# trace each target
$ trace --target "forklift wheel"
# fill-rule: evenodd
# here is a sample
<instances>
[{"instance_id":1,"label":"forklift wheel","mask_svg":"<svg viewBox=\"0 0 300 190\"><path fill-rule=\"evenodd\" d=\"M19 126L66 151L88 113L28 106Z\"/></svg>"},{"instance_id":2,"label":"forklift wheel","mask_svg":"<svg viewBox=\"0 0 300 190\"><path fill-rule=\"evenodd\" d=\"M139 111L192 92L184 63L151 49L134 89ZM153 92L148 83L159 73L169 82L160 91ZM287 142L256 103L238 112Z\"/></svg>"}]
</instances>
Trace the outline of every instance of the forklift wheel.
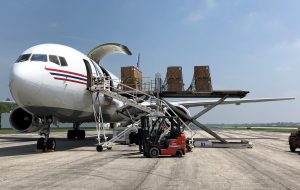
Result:
<instances>
[{"instance_id":1,"label":"forklift wheel","mask_svg":"<svg viewBox=\"0 0 300 190\"><path fill-rule=\"evenodd\" d=\"M150 147L149 154L151 158L157 158L159 155L159 149L156 147L152 147L151 149Z\"/></svg>"},{"instance_id":2,"label":"forklift wheel","mask_svg":"<svg viewBox=\"0 0 300 190\"><path fill-rule=\"evenodd\" d=\"M177 150L176 155L178 157L182 157L183 155L183 154L182 150Z\"/></svg>"}]
</instances>

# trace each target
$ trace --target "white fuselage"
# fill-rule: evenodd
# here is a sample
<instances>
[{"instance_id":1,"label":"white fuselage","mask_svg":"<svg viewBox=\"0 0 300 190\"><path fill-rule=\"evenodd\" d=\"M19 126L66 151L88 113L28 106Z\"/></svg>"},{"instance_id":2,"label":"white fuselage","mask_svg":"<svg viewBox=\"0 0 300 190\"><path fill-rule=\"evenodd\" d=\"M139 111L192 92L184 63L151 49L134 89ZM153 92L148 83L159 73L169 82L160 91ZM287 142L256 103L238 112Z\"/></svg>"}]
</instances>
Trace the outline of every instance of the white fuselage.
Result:
<instances>
[{"instance_id":1,"label":"white fuselage","mask_svg":"<svg viewBox=\"0 0 300 190\"><path fill-rule=\"evenodd\" d=\"M89 122L94 121L93 117L92 98L95 94L92 95L87 89L87 73L84 60L88 61L91 66L94 76L101 76L109 74L114 79L118 80L118 78L102 68L97 64L79 51L66 46L55 44L44 44L35 46L24 51L17 62L13 66L10 77L10 86L11 94L19 106L33 114L41 117L46 116L52 116L56 118L61 122ZM103 115L105 122L118 122L122 119L115 112L123 103L119 101L99 94ZM68 63L65 65L64 59Z\"/></svg>"}]
</instances>

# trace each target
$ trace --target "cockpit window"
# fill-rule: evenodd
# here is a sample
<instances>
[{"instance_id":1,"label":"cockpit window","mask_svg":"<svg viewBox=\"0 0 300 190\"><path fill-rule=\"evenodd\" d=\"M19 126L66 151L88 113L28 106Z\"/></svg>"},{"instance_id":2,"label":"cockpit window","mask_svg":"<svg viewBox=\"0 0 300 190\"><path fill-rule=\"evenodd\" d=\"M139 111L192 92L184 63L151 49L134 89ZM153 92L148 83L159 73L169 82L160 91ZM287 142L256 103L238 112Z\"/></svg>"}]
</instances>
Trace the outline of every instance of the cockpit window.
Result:
<instances>
[{"instance_id":1,"label":"cockpit window","mask_svg":"<svg viewBox=\"0 0 300 190\"><path fill-rule=\"evenodd\" d=\"M66 59L63 57L59 56L59 61L60 59L61 66L68 66Z\"/></svg>"},{"instance_id":2,"label":"cockpit window","mask_svg":"<svg viewBox=\"0 0 300 190\"><path fill-rule=\"evenodd\" d=\"M49 55L49 61L54 63L58 65L60 65L58 58L56 55Z\"/></svg>"},{"instance_id":3,"label":"cockpit window","mask_svg":"<svg viewBox=\"0 0 300 190\"><path fill-rule=\"evenodd\" d=\"M45 54L33 54L31 58L31 61L38 61L47 62L47 55Z\"/></svg>"},{"instance_id":4,"label":"cockpit window","mask_svg":"<svg viewBox=\"0 0 300 190\"><path fill-rule=\"evenodd\" d=\"M22 54L24 55L20 55L19 58L15 61L18 62L23 62L28 60L31 54Z\"/></svg>"}]
</instances>

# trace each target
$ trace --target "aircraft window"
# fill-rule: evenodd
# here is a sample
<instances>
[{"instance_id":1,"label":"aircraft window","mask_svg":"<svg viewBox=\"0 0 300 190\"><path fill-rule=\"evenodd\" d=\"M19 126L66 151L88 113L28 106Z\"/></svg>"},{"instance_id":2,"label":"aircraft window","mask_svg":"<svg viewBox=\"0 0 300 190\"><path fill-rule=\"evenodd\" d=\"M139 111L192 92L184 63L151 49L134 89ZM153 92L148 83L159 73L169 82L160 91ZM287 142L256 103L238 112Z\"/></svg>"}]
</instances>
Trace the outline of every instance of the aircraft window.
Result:
<instances>
[{"instance_id":1,"label":"aircraft window","mask_svg":"<svg viewBox=\"0 0 300 190\"><path fill-rule=\"evenodd\" d=\"M59 56L59 61L60 59L61 66L68 66L66 59L63 57Z\"/></svg>"},{"instance_id":2,"label":"aircraft window","mask_svg":"<svg viewBox=\"0 0 300 190\"><path fill-rule=\"evenodd\" d=\"M47 62L47 55L43 54L33 54L31 58L31 61L38 61Z\"/></svg>"},{"instance_id":3,"label":"aircraft window","mask_svg":"<svg viewBox=\"0 0 300 190\"><path fill-rule=\"evenodd\" d=\"M53 55L49 55L49 61L54 63L58 65L60 65L59 61L57 56Z\"/></svg>"},{"instance_id":4,"label":"aircraft window","mask_svg":"<svg viewBox=\"0 0 300 190\"><path fill-rule=\"evenodd\" d=\"M20 55L19 58L15 61L18 62L23 62L28 60L31 54L22 54L24 55Z\"/></svg>"}]
</instances>

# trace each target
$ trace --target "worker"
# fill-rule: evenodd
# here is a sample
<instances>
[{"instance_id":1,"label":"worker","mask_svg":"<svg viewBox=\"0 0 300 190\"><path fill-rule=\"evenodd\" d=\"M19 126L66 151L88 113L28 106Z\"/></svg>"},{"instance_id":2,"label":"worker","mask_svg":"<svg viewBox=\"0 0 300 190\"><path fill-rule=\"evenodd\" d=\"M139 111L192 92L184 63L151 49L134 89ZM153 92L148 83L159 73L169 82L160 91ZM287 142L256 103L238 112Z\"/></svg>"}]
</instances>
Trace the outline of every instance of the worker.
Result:
<instances>
[{"instance_id":1,"label":"worker","mask_svg":"<svg viewBox=\"0 0 300 190\"><path fill-rule=\"evenodd\" d=\"M164 121L160 123L159 129L162 134L167 128L168 128L166 124L165 125L165 121Z\"/></svg>"}]
</instances>

